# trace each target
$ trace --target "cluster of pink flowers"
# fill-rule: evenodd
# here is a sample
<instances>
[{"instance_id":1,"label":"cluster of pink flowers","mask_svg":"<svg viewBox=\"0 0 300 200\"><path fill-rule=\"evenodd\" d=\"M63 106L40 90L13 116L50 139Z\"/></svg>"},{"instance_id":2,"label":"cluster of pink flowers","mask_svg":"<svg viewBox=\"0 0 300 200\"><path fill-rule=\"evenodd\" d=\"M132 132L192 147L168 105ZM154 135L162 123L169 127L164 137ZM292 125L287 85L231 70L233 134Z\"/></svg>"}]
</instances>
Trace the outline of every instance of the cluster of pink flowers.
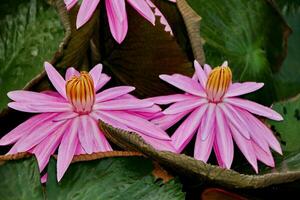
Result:
<instances>
[{"instance_id":1,"label":"cluster of pink flowers","mask_svg":"<svg viewBox=\"0 0 300 200\"><path fill-rule=\"evenodd\" d=\"M196 133L194 153L194 158L202 161L207 162L213 149L218 163L222 167L230 169L234 155L233 140L257 173L258 171L257 162L258 160L274 168L274 161L270 148L282 154L281 146L270 129L258 119L255 115L279 121L284 119L272 109L251 101L240 98L238 96L253 92L263 87L263 83L250 82L240 83L232 83L232 74L227 62L213 69L208 65L201 66L197 61L194 62L195 72L193 78L179 74L167 75L159 75L162 80L180 89L183 93L144 99L139 99L130 94L135 88L130 86L121 86L103 89L110 77L102 72L102 65L98 64L89 72L84 71L80 72L73 68L68 68L64 79L51 64L46 62L44 66L49 79L56 91L33 92L29 91L12 91L7 94L12 101L7 105L11 108L19 111L37 114L12 130L0 140L0 145L13 145L8 154L14 154L20 152L29 152L37 156L40 172L44 170L51 156L57 153L57 179L60 181L75 155L111 151L112 149L104 134L98 127L98 121L100 120L114 127L139 134L146 142L158 150L181 153ZM118 42L123 41L127 31L127 19L125 7L125 0L105 0L112 34ZM77 24L78 28L88 21L98 4L100 0L83 0L78 16ZM154 5L150 4L148 0L126 0L144 17L154 24L155 19L152 9ZM171 137L165 131L171 127L183 120ZM68 9L75 5L77 0L65 1ZM163 111L159 105L170 105Z\"/></svg>"}]
</instances>

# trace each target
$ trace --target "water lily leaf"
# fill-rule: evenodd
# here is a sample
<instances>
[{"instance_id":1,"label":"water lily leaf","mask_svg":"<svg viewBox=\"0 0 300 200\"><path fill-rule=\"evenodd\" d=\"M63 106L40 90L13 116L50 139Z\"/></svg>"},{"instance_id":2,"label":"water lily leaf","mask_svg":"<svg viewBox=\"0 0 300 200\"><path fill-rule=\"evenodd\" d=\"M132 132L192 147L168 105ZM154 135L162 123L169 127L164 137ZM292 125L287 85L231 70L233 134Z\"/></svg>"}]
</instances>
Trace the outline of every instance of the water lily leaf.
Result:
<instances>
[{"instance_id":1,"label":"water lily leaf","mask_svg":"<svg viewBox=\"0 0 300 200\"><path fill-rule=\"evenodd\" d=\"M191 7L202 17L201 24L201 36L205 40L204 47L207 62L215 66L220 65L224 60L228 60L233 71L234 79L241 81L260 81L266 83L265 87L252 98L263 103L268 104L273 103L276 98L274 84L272 77L272 73L278 71L286 55L286 50L287 38L290 32L289 28L271 1L263 0L264 1L256 0L251 1L245 0L233 0L229 1L215 0L208 1L204 0L187 0Z\"/></svg>"},{"instance_id":2,"label":"water lily leaf","mask_svg":"<svg viewBox=\"0 0 300 200\"><path fill-rule=\"evenodd\" d=\"M217 188L207 188L209 189L205 189L201 195L201 199L204 200L247 200L247 199L241 196L234 193Z\"/></svg>"},{"instance_id":3,"label":"water lily leaf","mask_svg":"<svg viewBox=\"0 0 300 200\"><path fill-rule=\"evenodd\" d=\"M42 71L42 65L45 60L51 59L53 52L57 49L59 42L63 37L63 30L60 21L54 8L48 5L42 0L30 0L26 1L12 0L4 0L0 2L0 11L1 15L0 22L1 29L0 30L0 89L0 111L5 107L9 100L6 94L9 91L23 88L27 82Z\"/></svg>"},{"instance_id":4,"label":"water lily leaf","mask_svg":"<svg viewBox=\"0 0 300 200\"><path fill-rule=\"evenodd\" d=\"M153 168L151 160L141 157L129 157L127 158L107 158L105 159L79 163L75 163L70 166L60 183L57 183L56 178L56 162L53 158L50 162L48 169L49 178L46 185L48 197L50 199L93 199L97 200L108 199L139 199L143 200L154 199L171 200L184 199L185 194L181 190L181 185L176 179L164 184L162 181L155 181L154 175L151 175Z\"/></svg>"},{"instance_id":5,"label":"water lily leaf","mask_svg":"<svg viewBox=\"0 0 300 200\"><path fill-rule=\"evenodd\" d=\"M39 200L44 199L43 189L40 180L40 175L37 163L34 157L29 157L31 158L26 158L18 160L4 161L0 161L0 179L1 177L0 186L0 195L2 200L10 200L15 199L22 200L26 200L30 199L35 200Z\"/></svg>"},{"instance_id":6,"label":"water lily leaf","mask_svg":"<svg viewBox=\"0 0 300 200\"><path fill-rule=\"evenodd\" d=\"M201 181L202 185L204 183L219 185L231 188L248 188L246 189L264 188L273 185L286 183L295 181L296 180L300 180L300 167L283 167L279 165L278 168L270 170L270 169L262 171L260 174L245 174L232 170L224 169L217 166L205 163L183 154L177 154L165 151L158 151L143 141L137 134L114 128L102 122L100 124L101 129L105 132L107 138L122 148L141 152L146 155L156 160L162 164L171 168L184 176ZM293 163L299 163L300 155L296 161Z\"/></svg>"},{"instance_id":7,"label":"water lily leaf","mask_svg":"<svg viewBox=\"0 0 300 200\"><path fill-rule=\"evenodd\" d=\"M299 71L300 64L299 60L300 50L299 43L300 45L300 6L299 1L286 1L278 0L281 10L281 12L288 24L291 28L293 32L291 34L288 41L288 54L286 58L280 71L274 75L276 90L277 95L279 99L287 99L290 97L294 96L300 92L300 69Z\"/></svg>"},{"instance_id":8,"label":"water lily leaf","mask_svg":"<svg viewBox=\"0 0 300 200\"><path fill-rule=\"evenodd\" d=\"M126 37L122 44L117 44L112 37L109 30L104 1L100 3L100 12L101 14L99 27L98 34L93 42L97 48L93 50L100 53L99 61L102 62L109 71L108 74L112 74L114 78L124 84L131 85L136 87L136 94L141 97L146 97L174 93L174 88L162 82L158 76L161 74L168 74L179 73L188 75L192 75L193 71L193 67L192 63L184 49L178 44L177 40L168 33L164 31L164 26L158 22L159 18L157 18L156 26L154 26L148 22L135 11L131 6L127 6L128 22L128 27L129 29ZM176 4L172 4L168 2L161 1L161 4L168 4L172 12L177 11L177 16L179 12L176 7ZM184 24L177 21L179 23L178 27L184 27ZM167 16L168 16L168 13L163 13Z\"/></svg>"}]
</instances>

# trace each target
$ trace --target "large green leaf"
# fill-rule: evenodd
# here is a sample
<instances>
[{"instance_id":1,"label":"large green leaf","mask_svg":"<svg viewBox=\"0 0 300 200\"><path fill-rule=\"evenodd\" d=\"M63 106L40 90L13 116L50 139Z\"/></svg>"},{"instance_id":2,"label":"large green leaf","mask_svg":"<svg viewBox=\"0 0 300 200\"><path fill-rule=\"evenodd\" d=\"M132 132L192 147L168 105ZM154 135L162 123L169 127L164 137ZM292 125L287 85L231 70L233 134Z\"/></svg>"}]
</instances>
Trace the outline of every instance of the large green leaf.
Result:
<instances>
[{"instance_id":1,"label":"large green leaf","mask_svg":"<svg viewBox=\"0 0 300 200\"><path fill-rule=\"evenodd\" d=\"M230 0L226 1L218 0L187 0L193 9L202 17L201 26L201 36L205 39L204 48L207 62L215 66L220 65L224 60L228 60L233 72L234 79L242 81L257 81L266 82L265 86L260 92L256 93L255 99L266 104L270 103L277 99L275 92L274 85L272 77L272 73L278 71L286 54L286 40L290 30L271 2L266 0Z\"/></svg>"},{"instance_id":2,"label":"large green leaf","mask_svg":"<svg viewBox=\"0 0 300 200\"><path fill-rule=\"evenodd\" d=\"M274 75L277 96L281 99L286 99L299 93L300 91L300 61L299 57L300 53L300 7L300 1L286 1L278 0L283 15L288 24L292 29L292 33L288 41L288 54L286 60L285 60L281 69L278 73Z\"/></svg>"},{"instance_id":3,"label":"large green leaf","mask_svg":"<svg viewBox=\"0 0 300 200\"><path fill-rule=\"evenodd\" d=\"M53 54L54 53L63 37L63 29L55 9L46 4L44 0L30 0L26 1L22 0L2 0L0 4L1 17L0 22L0 88L0 111L5 107L8 101L6 94L9 91L23 88L27 82L42 71L43 62L52 58Z\"/></svg>"},{"instance_id":4,"label":"large green leaf","mask_svg":"<svg viewBox=\"0 0 300 200\"><path fill-rule=\"evenodd\" d=\"M39 200L43 199L43 190L40 181L40 175L37 163L34 157L30 157L32 158L26 159L7 161L1 161L0 166L0 194L1 200Z\"/></svg>"},{"instance_id":5,"label":"large green leaf","mask_svg":"<svg viewBox=\"0 0 300 200\"><path fill-rule=\"evenodd\" d=\"M153 168L151 161L141 157L132 157L130 158L109 158L81 163L76 163L71 165L66 173L60 183L57 184L56 179L56 163L53 159L50 164L48 173L50 177L47 183L47 193L49 199L94 199L92 200L113 199L117 200L128 199L145 200L152 199L169 200L174 199L184 199L184 194L181 190L181 186L178 181L173 180L168 183L164 184L160 181L155 181L153 175L151 175Z\"/></svg>"}]
</instances>

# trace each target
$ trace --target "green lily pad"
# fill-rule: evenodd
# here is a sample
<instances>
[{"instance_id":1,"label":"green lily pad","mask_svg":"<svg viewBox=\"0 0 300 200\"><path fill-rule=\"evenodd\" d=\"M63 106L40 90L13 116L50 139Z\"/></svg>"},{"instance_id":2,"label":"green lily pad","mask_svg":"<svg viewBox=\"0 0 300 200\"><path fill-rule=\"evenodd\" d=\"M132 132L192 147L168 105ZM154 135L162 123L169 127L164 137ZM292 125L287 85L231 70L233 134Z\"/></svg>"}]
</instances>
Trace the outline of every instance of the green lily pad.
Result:
<instances>
[{"instance_id":1,"label":"green lily pad","mask_svg":"<svg viewBox=\"0 0 300 200\"><path fill-rule=\"evenodd\" d=\"M269 104L277 100L274 83L272 77L272 73L278 71L286 55L286 41L290 31L289 28L272 3L266 0L255 0L251 1L245 0L231 0L225 2L221 0L187 0L191 7L202 17L201 26L201 36L205 40L204 47L207 63L217 66L221 64L224 60L228 60L230 66L233 71L233 76L235 80L242 81L250 81L265 82L265 87L254 95L250 97L265 104Z\"/></svg>"},{"instance_id":2,"label":"green lily pad","mask_svg":"<svg viewBox=\"0 0 300 200\"><path fill-rule=\"evenodd\" d=\"M0 161L0 176L1 181L0 182L0 195L2 200L13 200L11 199L26 200L30 199L33 200L38 200L43 199L44 195L40 180L40 175L37 163L34 157L29 158L17 160L7 161Z\"/></svg>"},{"instance_id":3,"label":"green lily pad","mask_svg":"<svg viewBox=\"0 0 300 200\"><path fill-rule=\"evenodd\" d=\"M81 163L76 163L71 165L59 184L56 180L56 163L53 159L50 163L48 173L50 177L47 183L47 193L49 199L93 199L97 200L108 199L114 199L116 200L127 199L146 200L151 199L171 200L184 199L184 194L181 190L181 185L178 181L173 180L165 184L161 181L156 181L154 177L151 174L153 169L152 162L146 158L138 157L132 157L128 158L109 158Z\"/></svg>"},{"instance_id":4,"label":"green lily pad","mask_svg":"<svg viewBox=\"0 0 300 200\"><path fill-rule=\"evenodd\" d=\"M3 0L0 4L1 17L0 24L1 27L0 32L0 86L1 87L0 94L0 111L5 107L9 100L6 94L9 91L23 88L25 84L42 71L44 61L52 58L53 53L57 48L61 39L63 38L63 29L57 14L54 8L48 5L42 0L30 0L26 1L8 0Z\"/></svg>"}]
</instances>

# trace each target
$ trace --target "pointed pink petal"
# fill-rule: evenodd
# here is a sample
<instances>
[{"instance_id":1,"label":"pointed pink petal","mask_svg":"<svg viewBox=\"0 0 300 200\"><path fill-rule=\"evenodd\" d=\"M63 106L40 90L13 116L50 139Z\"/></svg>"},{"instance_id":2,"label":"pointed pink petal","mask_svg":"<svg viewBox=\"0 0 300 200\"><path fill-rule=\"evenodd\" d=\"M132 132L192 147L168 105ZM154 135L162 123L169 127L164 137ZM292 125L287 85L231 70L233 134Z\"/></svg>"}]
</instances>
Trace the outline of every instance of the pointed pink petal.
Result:
<instances>
[{"instance_id":1,"label":"pointed pink petal","mask_svg":"<svg viewBox=\"0 0 300 200\"><path fill-rule=\"evenodd\" d=\"M43 183L43 184L47 182L48 177L48 173L44 174L41 178L41 183Z\"/></svg>"},{"instance_id":2,"label":"pointed pink petal","mask_svg":"<svg viewBox=\"0 0 300 200\"><path fill-rule=\"evenodd\" d=\"M150 121L153 123L157 126L164 130L166 130L175 124L185 116L189 113L191 112L191 110L187 110L185 111L177 114L169 115L164 115L157 118L155 118L152 120Z\"/></svg>"},{"instance_id":3,"label":"pointed pink petal","mask_svg":"<svg viewBox=\"0 0 300 200\"><path fill-rule=\"evenodd\" d=\"M203 89L207 88L206 87L207 77L204 71L199 63L195 60L194 63L195 70L198 77L198 79Z\"/></svg>"},{"instance_id":4,"label":"pointed pink petal","mask_svg":"<svg viewBox=\"0 0 300 200\"><path fill-rule=\"evenodd\" d=\"M65 85L66 87L66 82L63 78L50 63L46 62L44 64L45 70L47 74L50 81L57 91L59 93L66 99L67 99L66 94Z\"/></svg>"},{"instance_id":5,"label":"pointed pink petal","mask_svg":"<svg viewBox=\"0 0 300 200\"><path fill-rule=\"evenodd\" d=\"M124 39L126 36L128 29L128 25L126 9L124 0L106 0L105 5L106 3L106 8L109 24L110 30L114 38L118 43L122 43Z\"/></svg>"},{"instance_id":6,"label":"pointed pink petal","mask_svg":"<svg viewBox=\"0 0 300 200\"><path fill-rule=\"evenodd\" d=\"M81 4L80 8L78 12L76 24L76 28L78 29L86 23L87 23L93 14L96 9L98 4L99 4L100 0L83 0Z\"/></svg>"},{"instance_id":7,"label":"pointed pink petal","mask_svg":"<svg viewBox=\"0 0 300 200\"><path fill-rule=\"evenodd\" d=\"M70 124L71 123L65 123L65 124L52 134L48 136L40 143L33 149L32 154L33 152L36 156L39 165L39 169L41 173L42 172L48 163L51 155L55 152L60 143L61 139L67 128L69 128Z\"/></svg>"},{"instance_id":8,"label":"pointed pink petal","mask_svg":"<svg viewBox=\"0 0 300 200\"><path fill-rule=\"evenodd\" d=\"M18 151L20 152L24 152L27 151L35 146L41 142L48 136L53 133L64 124L60 123L62 122L53 122L52 120L48 120L42 124L34 130L27 136L21 140L20 140L16 143Z\"/></svg>"},{"instance_id":9,"label":"pointed pink petal","mask_svg":"<svg viewBox=\"0 0 300 200\"><path fill-rule=\"evenodd\" d=\"M57 180L60 181L67 169L71 162L76 150L78 143L79 143L77 133L79 125L79 118L74 118L69 129L67 129L67 130L63 136L61 143L59 147L57 161Z\"/></svg>"},{"instance_id":10,"label":"pointed pink petal","mask_svg":"<svg viewBox=\"0 0 300 200\"><path fill-rule=\"evenodd\" d=\"M9 107L13 109L25 112L34 113L54 112L69 112L73 111L73 107L68 103L58 102L44 102L42 103L38 102L26 103L28 102L20 103L16 102L12 102L8 104L8 108Z\"/></svg>"},{"instance_id":11,"label":"pointed pink petal","mask_svg":"<svg viewBox=\"0 0 300 200\"><path fill-rule=\"evenodd\" d=\"M100 77L100 79L97 84L96 86L95 84L95 91L97 91L103 87L106 83L110 81L111 77L107 76L106 74L102 73Z\"/></svg>"},{"instance_id":12,"label":"pointed pink petal","mask_svg":"<svg viewBox=\"0 0 300 200\"><path fill-rule=\"evenodd\" d=\"M208 106L207 103L199 108L195 109L188 117L179 127L171 137L173 146L174 146L177 151L177 152L181 152L190 141L192 138L197 128L199 127L202 117L204 114Z\"/></svg>"},{"instance_id":13,"label":"pointed pink petal","mask_svg":"<svg viewBox=\"0 0 300 200\"><path fill-rule=\"evenodd\" d=\"M160 78L161 79L178 88L184 91L193 95L204 97L206 97L206 95L203 89L196 81L186 76L184 76L179 74L175 74L171 76L167 75L161 75L159 76Z\"/></svg>"},{"instance_id":14,"label":"pointed pink petal","mask_svg":"<svg viewBox=\"0 0 300 200\"><path fill-rule=\"evenodd\" d=\"M123 111L102 111L101 113L112 119L117 121L140 133L157 139L166 140L170 140L170 139L167 133L162 130L158 127L146 120L136 116Z\"/></svg>"},{"instance_id":15,"label":"pointed pink petal","mask_svg":"<svg viewBox=\"0 0 300 200\"><path fill-rule=\"evenodd\" d=\"M38 127L46 121L56 116L56 114L52 114L47 113L43 114L40 114L32 117L18 126L14 129L9 132L9 133L2 137L0 141L0 145L3 146L8 145L14 143L20 139L20 138L29 134L37 127Z\"/></svg>"},{"instance_id":16,"label":"pointed pink petal","mask_svg":"<svg viewBox=\"0 0 300 200\"><path fill-rule=\"evenodd\" d=\"M200 160L206 163L211 153L215 138L215 132L212 128L209 133L205 140L202 140L202 136L201 135L203 132L202 126L200 126L198 130L195 144L194 151L194 155L195 159ZM214 127L214 122L208 122L213 124L212 127ZM206 122L202 121L202 124Z\"/></svg>"},{"instance_id":17,"label":"pointed pink petal","mask_svg":"<svg viewBox=\"0 0 300 200\"><path fill-rule=\"evenodd\" d=\"M134 99L121 99L119 100L112 100L104 102L96 103L93 108L95 110L126 110L143 108L152 106L153 104L152 102L144 100Z\"/></svg>"},{"instance_id":18,"label":"pointed pink petal","mask_svg":"<svg viewBox=\"0 0 300 200\"><path fill-rule=\"evenodd\" d=\"M226 168L226 166L223 160L223 157L221 156L219 147L215 139L213 146L213 147L217 161L219 166L223 168Z\"/></svg>"},{"instance_id":19,"label":"pointed pink petal","mask_svg":"<svg viewBox=\"0 0 300 200\"><path fill-rule=\"evenodd\" d=\"M245 139L239 132L232 124L230 124L230 128L233 138L237 145L240 150L256 172L257 174L258 170L257 161L255 151L253 148L251 140Z\"/></svg>"},{"instance_id":20,"label":"pointed pink petal","mask_svg":"<svg viewBox=\"0 0 300 200\"><path fill-rule=\"evenodd\" d=\"M203 123L201 125L201 138L203 141L207 140L207 137L214 132L213 131L213 130L215 122L215 111L216 105L212 103L209 103L208 106L208 108L203 119Z\"/></svg>"},{"instance_id":21,"label":"pointed pink petal","mask_svg":"<svg viewBox=\"0 0 300 200\"><path fill-rule=\"evenodd\" d=\"M270 147L274 150L280 154L282 154L282 150L280 144L276 138L271 130L263 123L258 119L249 113L246 114L248 121L254 125L252 126L256 128L252 130L255 131L257 131L257 135L260 135L257 137L259 137L256 142L259 146L261 146L259 142L260 141L262 140L269 144ZM260 148L264 149L266 148L262 148L266 145Z\"/></svg>"},{"instance_id":22,"label":"pointed pink petal","mask_svg":"<svg viewBox=\"0 0 300 200\"><path fill-rule=\"evenodd\" d=\"M88 126L89 126L94 138L94 151L97 152L101 152L112 151L112 149L109 143L102 132L99 128L98 125L98 121L97 121L90 117L88 117Z\"/></svg>"},{"instance_id":23,"label":"pointed pink petal","mask_svg":"<svg viewBox=\"0 0 300 200\"><path fill-rule=\"evenodd\" d=\"M43 93L34 92L21 90L16 90L18 91L12 91L7 94L9 98L13 100L13 101L20 102L20 103L23 102L33 103L38 102L38 103L45 102L53 102L60 101L60 99L56 97Z\"/></svg>"},{"instance_id":24,"label":"pointed pink petal","mask_svg":"<svg viewBox=\"0 0 300 200\"><path fill-rule=\"evenodd\" d=\"M66 6L67 10L69 10L76 5L78 0L64 0L64 2Z\"/></svg>"},{"instance_id":25,"label":"pointed pink petal","mask_svg":"<svg viewBox=\"0 0 300 200\"><path fill-rule=\"evenodd\" d=\"M86 154L85 150L83 148L80 143L81 142L78 142L75 152L74 156L75 155L79 155Z\"/></svg>"},{"instance_id":26,"label":"pointed pink petal","mask_svg":"<svg viewBox=\"0 0 300 200\"><path fill-rule=\"evenodd\" d=\"M80 74L75 68L71 67L67 69L65 76L65 80L67 81L71 79L72 77L76 76L76 77L80 76Z\"/></svg>"},{"instance_id":27,"label":"pointed pink petal","mask_svg":"<svg viewBox=\"0 0 300 200\"><path fill-rule=\"evenodd\" d=\"M271 119L278 121L279 121L283 120L282 116L278 113L270 108L263 106L257 103L251 101L238 98L227 98L223 100L225 101L224 102L230 103L231 105L239 107L243 109L247 110L252 113L255 114Z\"/></svg>"},{"instance_id":28,"label":"pointed pink petal","mask_svg":"<svg viewBox=\"0 0 300 200\"><path fill-rule=\"evenodd\" d=\"M217 106L215 112L216 110L216 128L215 126L216 133L215 140L218 147L219 153L224 165L225 165L226 168L230 169L233 159L234 153L234 149L232 137L228 126L228 123L224 117L218 106Z\"/></svg>"},{"instance_id":29,"label":"pointed pink petal","mask_svg":"<svg viewBox=\"0 0 300 200\"><path fill-rule=\"evenodd\" d=\"M173 103L177 102L190 100L194 99L198 99L199 98L191 95L185 94L175 94L173 95L160 96L148 98L146 99L155 103L155 104L164 105Z\"/></svg>"},{"instance_id":30,"label":"pointed pink petal","mask_svg":"<svg viewBox=\"0 0 300 200\"><path fill-rule=\"evenodd\" d=\"M135 87L127 86L118 86L120 87L115 87L107 89L101 92L96 95L96 102L101 102L117 98L118 97L122 96L135 90Z\"/></svg>"},{"instance_id":31,"label":"pointed pink petal","mask_svg":"<svg viewBox=\"0 0 300 200\"><path fill-rule=\"evenodd\" d=\"M250 139L250 134L248 130L248 126L244 126L243 123L236 114L229 109L230 105L229 104L225 104L221 103L217 106L223 111L224 117L225 115L228 120L227 121L234 125L239 133L245 137L246 139Z\"/></svg>"},{"instance_id":32,"label":"pointed pink petal","mask_svg":"<svg viewBox=\"0 0 300 200\"><path fill-rule=\"evenodd\" d=\"M70 119L74 118L79 116L79 114L74 112L64 112L62 113L61 113L55 117L53 119L54 122L64 121Z\"/></svg>"},{"instance_id":33,"label":"pointed pink petal","mask_svg":"<svg viewBox=\"0 0 300 200\"><path fill-rule=\"evenodd\" d=\"M275 167L275 163L272 155L270 151L271 150L265 151L258 146L255 142L252 142L253 147L255 151L257 159L264 163L265 164L271 167Z\"/></svg>"},{"instance_id":34,"label":"pointed pink petal","mask_svg":"<svg viewBox=\"0 0 300 200\"><path fill-rule=\"evenodd\" d=\"M103 66L101 65L103 64L98 64L92 68L89 73L93 80L95 88L97 88L95 87L99 84L102 73Z\"/></svg>"},{"instance_id":35,"label":"pointed pink petal","mask_svg":"<svg viewBox=\"0 0 300 200\"><path fill-rule=\"evenodd\" d=\"M207 77L209 77L210 74L212 70L211 66L207 64L205 64L204 67L204 72L205 72Z\"/></svg>"},{"instance_id":36,"label":"pointed pink petal","mask_svg":"<svg viewBox=\"0 0 300 200\"><path fill-rule=\"evenodd\" d=\"M79 117L79 124L78 135L79 141L81 145L87 154L89 154L93 153L93 134L90 126L88 121L89 116L85 115L83 115Z\"/></svg>"},{"instance_id":37,"label":"pointed pink petal","mask_svg":"<svg viewBox=\"0 0 300 200\"><path fill-rule=\"evenodd\" d=\"M171 114L175 114L183 112L187 110L191 110L200 106L208 102L207 101L206 99L198 99L196 100L189 100L176 103L173 104L165 110L164 109L163 114L167 114L167 115Z\"/></svg>"},{"instance_id":38,"label":"pointed pink petal","mask_svg":"<svg viewBox=\"0 0 300 200\"><path fill-rule=\"evenodd\" d=\"M153 12L148 4L143 0L127 0L128 3L131 4L132 7L141 15L151 23L154 25L155 25L155 17L153 13Z\"/></svg>"},{"instance_id":39,"label":"pointed pink petal","mask_svg":"<svg viewBox=\"0 0 300 200\"><path fill-rule=\"evenodd\" d=\"M245 82L243 83L235 83L231 84L227 92L224 97L233 97L242 95L250 93L255 91L258 90L264 86L264 83L249 82Z\"/></svg>"}]
</instances>

